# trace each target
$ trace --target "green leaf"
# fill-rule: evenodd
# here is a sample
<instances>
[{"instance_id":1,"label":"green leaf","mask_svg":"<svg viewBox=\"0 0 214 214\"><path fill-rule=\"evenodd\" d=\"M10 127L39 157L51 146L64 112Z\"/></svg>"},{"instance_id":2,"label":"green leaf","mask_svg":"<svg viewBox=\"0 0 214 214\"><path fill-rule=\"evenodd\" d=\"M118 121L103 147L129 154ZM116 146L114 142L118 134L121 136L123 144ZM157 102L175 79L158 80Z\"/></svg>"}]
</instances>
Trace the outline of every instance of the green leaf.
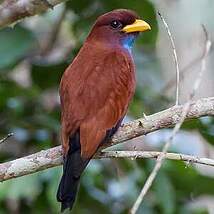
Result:
<instances>
[{"instance_id":1,"label":"green leaf","mask_svg":"<svg viewBox=\"0 0 214 214\"><path fill-rule=\"evenodd\" d=\"M186 121L185 122L182 126L182 128L189 130L198 130L203 137L207 140L207 142L213 145L214 145L214 118L212 117L206 116L208 117L203 117L198 119L194 119Z\"/></svg>"},{"instance_id":2,"label":"green leaf","mask_svg":"<svg viewBox=\"0 0 214 214\"><path fill-rule=\"evenodd\" d=\"M166 174L161 171L159 173L154 185L155 193L158 201L163 211L163 213L167 214L174 213L175 209L175 192L172 185L170 180L166 175Z\"/></svg>"},{"instance_id":3,"label":"green leaf","mask_svg":"<svg viewBox=\"0 0 214 214\"><path fill-rule=\"evenodd\" d=\"M38 177L39 179L38 174L33 174L35 175L30 175L6 181L0 185L0 192L1 190L0 198L1 200L4 198L18 199L21 198L33 199L39 194L41 187Z\"/></svg>"},{"instance_id":4,"label":"green leaf","mask_svg":"<svg viewBox=\"0 0 214 214\"><path fill-rule=\"evenodd\" d=\"M202 175L195 169L191 165L187 166L183 162L179 161L167 161L164 167L176 191L180 193L180 197L184 199L186 197L192 200L192 198L205 194L210 195L214 195L214 188L210 188L214 186L214 179L211 177Z\"/></svg>"},{"instance_id":5,"label":"green leaf","mask_svg":"<svg viewBox=\"0 0 214 214\"><path fill-rule=\"evenodd\" d=\"M59 210L59 203L56 203L56 196L57 190L61 176L62 172L60 171L62 171L61 167L57 167L57 168L50 169L49 171L45 171L43 175L47 175L49 177L49 181L47 187L47 198L49 202L54 209Z\"/></svg>"},{"instance_id":6,"label":"green leaf","mask_svg":"<svg viewBox=\"0 0 214 214\"><path fill-rule=\"evenodd\" d=\"M33 64L31 72L32 78L34 83L42 89L46 89L52 87L58 86L60 82L61 77L63 73L67 66L67 64L65 63L62 63L58 64L53 64L49 65L43 64Z\"/></svg>"},{"instance_id":7,"label":"green leaf","mask_svg":"<svg viewBox=\"0 0 214 214\"><path fill-rule=\"evenodd\" d=\"M10 28L7 28L0 31L0 69L6 68L13 65L18 62L21 58L27 55L28 51L32 49L35 46L36 42L35 38L32 32L21 26L17 25L14 29Z\"/></svg>"}]
</instances>

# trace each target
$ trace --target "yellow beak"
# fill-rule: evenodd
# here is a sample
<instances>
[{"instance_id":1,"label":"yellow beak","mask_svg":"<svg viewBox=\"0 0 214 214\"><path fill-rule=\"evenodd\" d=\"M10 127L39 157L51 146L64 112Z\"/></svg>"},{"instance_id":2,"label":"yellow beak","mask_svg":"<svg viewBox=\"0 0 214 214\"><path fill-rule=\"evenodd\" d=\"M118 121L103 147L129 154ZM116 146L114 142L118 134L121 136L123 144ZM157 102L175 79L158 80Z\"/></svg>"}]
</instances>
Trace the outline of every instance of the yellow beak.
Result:
<instances>
[{"instance_id":1,"label":"yellow beak","mask_svg":"<svg viewBox=\"0 0 214 214\"><path fill-rule=\"evenodd\" d=\"M121 30L126 33L137 32L141 32L149 30L151 30L151 29L150 25L146 22L142 20L138 19L136 19L134 23L129 25L127 25Z\"/></svg>"}]
</instances>

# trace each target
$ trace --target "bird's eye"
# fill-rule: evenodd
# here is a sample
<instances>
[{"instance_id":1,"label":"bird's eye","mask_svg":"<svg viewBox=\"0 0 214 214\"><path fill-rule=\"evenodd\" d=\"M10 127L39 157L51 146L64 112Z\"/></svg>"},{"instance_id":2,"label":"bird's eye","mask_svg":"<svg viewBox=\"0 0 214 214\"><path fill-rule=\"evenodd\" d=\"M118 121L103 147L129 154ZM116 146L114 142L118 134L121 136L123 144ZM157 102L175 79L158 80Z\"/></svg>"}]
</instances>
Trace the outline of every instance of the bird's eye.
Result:
<instances>
[{"instance_id":1,"label":"bird's eye","mask_svg":"<svg viewBox=\"0 0 214 214\"><path fill-rule=\"evenodd\" d=\"M111 25L112 28L117 29L122 28L122 23L120 21L116 20L112 21L110 25Z\"/></svg>"}]
</instances>

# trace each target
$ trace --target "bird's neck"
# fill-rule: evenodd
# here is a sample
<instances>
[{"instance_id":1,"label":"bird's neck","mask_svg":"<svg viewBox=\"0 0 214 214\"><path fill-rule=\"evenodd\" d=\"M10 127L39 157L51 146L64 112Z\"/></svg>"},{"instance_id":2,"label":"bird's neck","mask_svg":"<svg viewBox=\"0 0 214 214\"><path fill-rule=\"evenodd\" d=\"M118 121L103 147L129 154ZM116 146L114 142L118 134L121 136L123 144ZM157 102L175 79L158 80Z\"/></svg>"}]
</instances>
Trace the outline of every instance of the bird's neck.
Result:
<instances>
[{"instance_id":1,"label":"bird's neck","mask_svg":"<svg viewBox=\"0 0 214 214\"><path fill-rule=\"evenodd\" d=\"M134 41L136 37L136 35L130 34L131 35L127 35L125 38L124 37L121 41L123 48L126 48L124 49L128 50L129 53L131 53L133 45L134 45Z\"/></svg>"},{"instance_id":2,"label":"bird's neck","mask_svg":"<svg viewBox=\"0 0 214 214\"><path fill-rule=\"evenodd\" d=\"M110 38L102 37L98 39L96 39L93 37L88 37L84 45L85 46L89 47L89 49L103 50L104 52L109 51L113 51L116 49L120 49L120 51L125 52L132 58L132 48L134 44L134 42L137 36L137 34L128 34L128 35L115 39L113 43L112 40L114 39Z\"/></svg>"}]
</instances>

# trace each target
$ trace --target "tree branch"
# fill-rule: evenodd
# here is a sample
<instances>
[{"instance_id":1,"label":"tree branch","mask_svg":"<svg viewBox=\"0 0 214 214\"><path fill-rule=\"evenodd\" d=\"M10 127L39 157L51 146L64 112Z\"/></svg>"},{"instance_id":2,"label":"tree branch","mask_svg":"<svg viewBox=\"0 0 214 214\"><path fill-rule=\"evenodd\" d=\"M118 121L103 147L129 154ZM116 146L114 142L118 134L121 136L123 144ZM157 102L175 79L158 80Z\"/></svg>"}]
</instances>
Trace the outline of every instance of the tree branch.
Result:
<instances>
[{"instance_id":1,"label":"tree branch","mask_svg":"<svg viewBox=\"0 0 214 214\"><path fill-rule=\"evenodd\" d=\"M49 9L53 9L54 6L58 4L67 1L65 0L4 0L0 5L0 28L2 28L20 20L26 17L34 16L35 15L44 12Z\"/></svg>"},{"instance_id":2,"label":"tree branch","mask_svg":"<svg viewBox=\"0 0 214 214\"><path fill-rule=\"evenodd\" d=\"M163 152L151 151L108 151L104 152L100 152L102 153L96 155L95 157L96 159L107 158L125 158L144 159L152 159L150 158L158 159L159 156L163 155ZM210 166L214 166L214 161L213 159L197 157L195 156L182 154L176 153L166 153L165 158L165 159L172 160L177 160L184 161L190 163L196 163Z\"/></svg>"},{"instance_id":3,"label":"tree branch","mask_svg":"<svg viewBox=\"0 0 214 214\"><path fill-rule=\"evenodd\" d=\"M175 106L152 115L148 116L145 118L141 118L126 124L122 126L114 136L111 142L100 148L97 154L99 158L104 157L106 153L98 154L102 150L101 149L115 145L136 137L150 133L163 128L167 128L171 127L180 121L182 115L183 105ZM61 145L47 150L41 151L37 153L24 157L8 162L0 164L0 181L2 181L29 174L49 168L57 166L62 163L62 158ZM204 116L214 116L214 97L210 97L201 99L191 102L185 119L189 119L198 118ZM141 152L138 153L141 154Z\"/></svg>"}]
</instances>

